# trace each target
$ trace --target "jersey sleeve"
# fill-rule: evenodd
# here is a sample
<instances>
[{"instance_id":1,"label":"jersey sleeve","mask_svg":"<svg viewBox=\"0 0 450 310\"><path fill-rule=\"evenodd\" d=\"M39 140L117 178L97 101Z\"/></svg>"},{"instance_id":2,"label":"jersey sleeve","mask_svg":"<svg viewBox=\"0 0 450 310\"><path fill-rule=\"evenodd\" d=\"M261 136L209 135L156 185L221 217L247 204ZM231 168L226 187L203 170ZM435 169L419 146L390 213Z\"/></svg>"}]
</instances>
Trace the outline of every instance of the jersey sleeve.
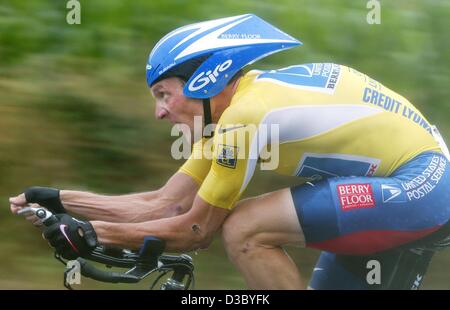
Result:
<instances>
[{"instance_id":1,"label":"jersey sleeve","mask_svg":"<svg viewBox=\"0 0 450 310\"><path fill-rule=\"evenodd\" d=\"M208 151L207 147L212 143L212 139L201 138L202 139L193 144L191 155L181 167L180 167L178 172L181 172L190 176L197 182L199 186L202 184L208 173L210 169L211 165L211 150Z\"/></svg>"},{"instance_id":2,"label":"jersey sleeve","mask_svg":"<svg viewBox=\"0 0 450 310\"><path fill-rule=\"evenodd\" d=\"M232 209L245 190L253 175L257 162L259 153L257 139L257 130L262 112L262 108L256 110L251 106L241 102L235 106L230 106L223 114L216 128L213 143L213 149L211 167L205 179L198 192L199 196L211 205L227 209Z\"/></svg>"}]
</instances>

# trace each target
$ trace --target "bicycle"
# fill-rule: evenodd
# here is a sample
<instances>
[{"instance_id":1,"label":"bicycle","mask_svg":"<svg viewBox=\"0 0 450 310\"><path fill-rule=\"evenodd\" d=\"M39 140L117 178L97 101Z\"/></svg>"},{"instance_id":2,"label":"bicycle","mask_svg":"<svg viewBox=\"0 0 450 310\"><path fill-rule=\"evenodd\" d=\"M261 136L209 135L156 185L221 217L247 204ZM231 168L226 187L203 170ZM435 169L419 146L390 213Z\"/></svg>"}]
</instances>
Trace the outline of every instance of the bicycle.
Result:
<instances>
[{"instance_id":1,"label":"bicycle","mask_svg":"<svg viewBox=\"0 0 450 310\"><path fill-rule=\"evenodd\" d=\"M160 280L166 275L172 271L172 275L160 286L160 290L188 290L191 286L195 287L194 268L192 259L188 254L174 255L169 255L163 254L164 242L156 237L149 236L144 238L144 243L138 252L125 249L98 246L89 254L84 257L78 257L75 261L64 260L56 251L53 256L67 267L64 273L64 285L69 291L73 289L69 280L69 277L78 265L81 275L101 282L116 283L137 283L156 272L160 272L149 289L153 289ZM44 207L27 207L19 210L18 215L26 215L33 214L37 216L45 226L50 226L58 221L55 215ZM93 261L103 264L107 267L130 268L125 272L117 272L101 270L88 261Z\"/></svg>"}]
</instances>

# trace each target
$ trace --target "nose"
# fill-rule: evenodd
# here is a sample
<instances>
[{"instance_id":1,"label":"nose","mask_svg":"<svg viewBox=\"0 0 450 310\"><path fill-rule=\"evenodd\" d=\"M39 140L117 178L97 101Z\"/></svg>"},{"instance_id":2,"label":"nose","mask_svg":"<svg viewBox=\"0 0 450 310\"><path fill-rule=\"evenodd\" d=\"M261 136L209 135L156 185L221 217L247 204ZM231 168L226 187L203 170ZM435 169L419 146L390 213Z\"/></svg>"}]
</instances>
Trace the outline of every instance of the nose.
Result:
<instances>
[{"instance_id":1,"label":"nose","mask_svg":"<svg viewBox=\"0 0 450 310\"><path fill-rule=\"evenodd\" d=\"M159 119L163 119L168 115L168 111L162 107L158 104L156 104L155 113L155 118Z\"/></svg>"}]
</instances>

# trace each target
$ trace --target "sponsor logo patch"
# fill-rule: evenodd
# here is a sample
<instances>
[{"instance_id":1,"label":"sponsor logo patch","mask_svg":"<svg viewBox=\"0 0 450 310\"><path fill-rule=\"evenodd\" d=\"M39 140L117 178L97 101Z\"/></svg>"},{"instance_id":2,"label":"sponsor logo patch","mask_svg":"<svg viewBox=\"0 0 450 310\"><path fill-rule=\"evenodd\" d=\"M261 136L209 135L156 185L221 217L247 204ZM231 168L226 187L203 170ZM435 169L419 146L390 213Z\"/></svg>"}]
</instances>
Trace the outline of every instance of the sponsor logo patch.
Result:
<instances>
[{"instance_id":1,"label":"sponsor logo patch","mask_svg":"<svg viewBox=\"0 0 450 310\"><path fill-rule=\"evenodd\" d=\"M383 203L399 203L406 202L406 197L404 193L401 188L400 188L396 185L382 184L381 186Z\"/></svg>"},{"instance_id":2,"label":"sponsor logo patch","mask_svg":"<svg viewBox=\"0 0 450 310\"><path fill-rule=\"evenodd\" d=\"M232 146L223 144L219 144L218 146L218 150L216 162L220 165L233 169L236 168L237 161L238 147L236 146Z\"/></svg>"},{"instance_id":3,"label":"sponsor logo patch","mask_svg":"<svg viewBox=\"0 0 450 310\"><path fill-rule=\"evenodd\" d=\"M354 209L367 208L371 208L375 206L375 201L371 184L367 183L368 184L345 184L337 185L337 190L341 207L345 211Z\"/></svg>"},{"instance_id":4,"label":"sponsor logo patch","mask_svg":"<svg viewBox=\"0 0 450 310\"><path fill-rule=\"evenodd\" d=\"M210 83L216 83L218 79L220 74L228 69L229 69L233 62L230 58L229 60L217 65L214 70L208 70L205 72L201 72L196 76L192 79L188 86L189 91L194 92L199 90L206 86Z\"/></svg>"}]
</instances>

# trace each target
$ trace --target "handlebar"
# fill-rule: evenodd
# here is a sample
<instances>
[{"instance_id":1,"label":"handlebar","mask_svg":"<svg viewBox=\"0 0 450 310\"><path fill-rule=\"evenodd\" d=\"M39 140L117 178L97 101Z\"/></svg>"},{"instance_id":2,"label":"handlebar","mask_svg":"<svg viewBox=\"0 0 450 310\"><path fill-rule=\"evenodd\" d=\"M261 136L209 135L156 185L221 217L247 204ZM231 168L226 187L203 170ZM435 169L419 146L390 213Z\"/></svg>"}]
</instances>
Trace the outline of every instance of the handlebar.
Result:
<instances>
[{"instance_id":1,"label":"handlebar","mask_svg":"<svg viewBox=\"0 0 450 310\"><path fill-rule=\"evenodd\" d=\"M142 280L154 272L158 272L162 273L156 279L150 288L152 289L161 278L169 272L173 272L171 276L166 282L161 285L161 289L166 290L185 290L190 288L191 283L194 284L194 276L193 272L194 268L191 257L185 254L177 255L163 255L163 251L165 246L164 241L152 236L146 236L139 252L134 252L129 250L116 248L110 248L102 246L98 246L89 254L76 259L79 265L81 275L98 281L112 283L136 283ZM48 210L44 208L27 207L18 211L18 215L24 215L35 214L46 227L58 222L58 218ZM122 273L102 270L93 265L88 261L93 261L104 264L108 267L131 268L127 271ZM73 289L68 280L68 274L71 270L70 269L65 271L64 286L69 289ZM63 260L61 256L55 252L55 258L64 264L68 266L68 262Z\"/></svg>"},{"instance_id":2,"label":"handlebar","mask_svg":"<svg viewBox=\"0 0 450 310\"><path fill-rule=\"evenodd\" d=\"M96 268L92 265L88 263L85 259L81 258L76 258L80 265L81 274L86 277L91 278L95 280L103 282L116 283L138 283L141 279L136 276L123 273L104 271Z\"/></svg>"}]
</instances>

